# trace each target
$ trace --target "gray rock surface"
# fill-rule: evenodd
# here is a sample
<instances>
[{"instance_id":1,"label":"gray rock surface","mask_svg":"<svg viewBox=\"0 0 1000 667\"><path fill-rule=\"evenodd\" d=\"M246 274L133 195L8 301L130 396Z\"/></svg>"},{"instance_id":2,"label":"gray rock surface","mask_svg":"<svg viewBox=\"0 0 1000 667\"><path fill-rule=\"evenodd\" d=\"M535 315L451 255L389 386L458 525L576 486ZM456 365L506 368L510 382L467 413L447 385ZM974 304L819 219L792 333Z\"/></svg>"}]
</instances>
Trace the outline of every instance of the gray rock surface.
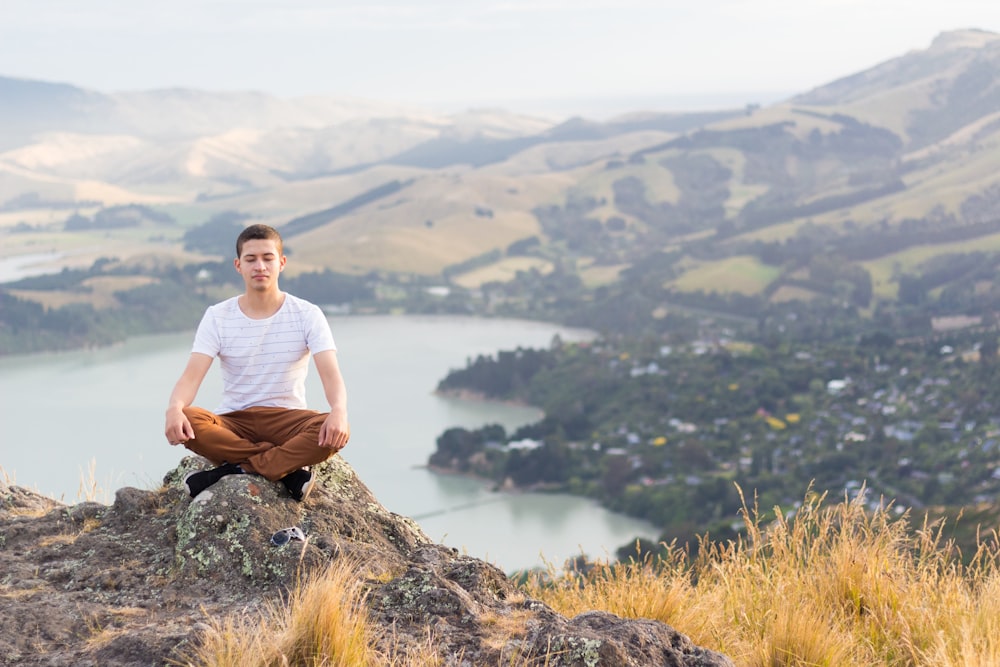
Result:
<instances>
[{"instance_id":1,"label":"gray rock surface","mask_svg":"<svg viewBox=\"0 0 1000 667\"><path fill-rule=\"evenodd\" d=\"M182 481L185 474L209 464L191 456L167 474L160 490L119 489L111 506L88 502L70 507L16 486L0 485L0 665L93 666L161 665L191 649L209 619L250 610L280 599L302 574L344 556L365 562L370 616L392 633L384 633L396 653L421 655L430 630L443 665L507 665L515 655L519 664L599 666L664 665L708 667L733 665L726 657L693 645L685 636L657 621L624 619L602 612L591 612L569 619L523 594L497 567L431 542L414 521L386 510L340 456L316 468L318 486L304 504L295 503L279 485L251 475L226 477L194 499L187 498ZM268 541L275 530L298 525L308 537L277 548Z\"/></svg>"}]
</instances>

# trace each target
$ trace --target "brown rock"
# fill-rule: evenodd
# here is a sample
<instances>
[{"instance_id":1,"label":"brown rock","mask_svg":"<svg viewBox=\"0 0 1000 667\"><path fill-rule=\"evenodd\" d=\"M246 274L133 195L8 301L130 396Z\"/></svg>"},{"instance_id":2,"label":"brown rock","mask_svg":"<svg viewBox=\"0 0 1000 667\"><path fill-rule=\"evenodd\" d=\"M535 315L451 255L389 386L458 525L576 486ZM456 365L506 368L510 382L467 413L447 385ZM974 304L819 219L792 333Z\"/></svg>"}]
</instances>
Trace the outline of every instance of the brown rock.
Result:
<instances>
[{"instance_id":1,"label":"brown rock","mask_svg":"<svg viewBox=\"0 0 1000 667\"><path fill-rule=\"evenodd\" d=\"M388 631L379 639L398 653L421 655L430 632L444 665L507 665L515 657L519 664L574 665L677 665L704 667L732 665L724 656L702 649L664 624L592 612L568 620L537 600L526 598L498 568L432 542L412 520L387 511L340 456L316 468L317 487L305 503L295 503L281 485L250 475L225 477L194 500L186 495L182 481L186 473L207 466L207 461L191 456L167 474L159 490L120 489L111 507L91 502L69 507L20 487L0 485L0 665L161 665L189 650L207 621L280 599L300 574L345 556L363 560L368 576L370 614ZM308 538L277 547L269 542L275 530L298 525Z\"/></svg>"}]
</instances>

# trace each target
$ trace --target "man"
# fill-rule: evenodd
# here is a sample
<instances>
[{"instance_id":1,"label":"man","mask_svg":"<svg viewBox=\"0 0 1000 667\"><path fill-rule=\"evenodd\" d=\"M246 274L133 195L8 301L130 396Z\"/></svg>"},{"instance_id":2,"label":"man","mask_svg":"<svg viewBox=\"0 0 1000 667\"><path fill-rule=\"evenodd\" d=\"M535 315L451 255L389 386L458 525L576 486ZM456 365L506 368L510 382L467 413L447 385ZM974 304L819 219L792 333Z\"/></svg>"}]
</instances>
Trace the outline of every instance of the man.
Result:
<instances>
[{"instance_id":1,"label":"man","mask_svg":"<svg viewBox=\"0 0 1000 667\"><path fill-rule=\"evenodd\" d=\"M335 344L326 318L317 306L279 290L278 278L287 261L279 233L269 226L256 224L246 228L237 238L234 265L245 281L245 292L208 308L198 328L189 361L172 392L166 413L165 435L171 445L181 444L216 464L215 468L190 474L184 480L192 498L226 475L251 473L282 483L296 501L304 501L315 481L308 467L326 460L347 445L350 435L346 403L346 388L338 364ZM215 357L220 359L224 387L222 402L214 413L191 405ZM325 414L306 409L304 383L311 353L331 411Z\"/></svg>"}]
</instances>

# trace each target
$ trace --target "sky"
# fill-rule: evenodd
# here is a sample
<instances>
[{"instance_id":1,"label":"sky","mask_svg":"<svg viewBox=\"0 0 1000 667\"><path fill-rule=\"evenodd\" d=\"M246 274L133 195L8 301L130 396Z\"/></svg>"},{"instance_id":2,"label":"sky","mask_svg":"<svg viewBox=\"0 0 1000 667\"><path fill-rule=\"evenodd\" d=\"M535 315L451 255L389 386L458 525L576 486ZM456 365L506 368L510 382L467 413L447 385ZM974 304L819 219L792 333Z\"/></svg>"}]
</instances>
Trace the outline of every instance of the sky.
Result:
<instances>
[{"instance_id":1,"label":"sky","mask_svg":"<svg viewBox=\"0 0 1000 667\"><path fill-rule=\"evenodd\" d=\"M765 103L807 90L916 49L925 49L940 32L971 28L1000 32L1000 0L135 0L0 0L0 76L68 83L105 92L181 87L215 91L253 90L282 96L330 95L453 109L493 106L527 110L561 105L695 107L710 99Z\"/></svg>"}]
</instances>

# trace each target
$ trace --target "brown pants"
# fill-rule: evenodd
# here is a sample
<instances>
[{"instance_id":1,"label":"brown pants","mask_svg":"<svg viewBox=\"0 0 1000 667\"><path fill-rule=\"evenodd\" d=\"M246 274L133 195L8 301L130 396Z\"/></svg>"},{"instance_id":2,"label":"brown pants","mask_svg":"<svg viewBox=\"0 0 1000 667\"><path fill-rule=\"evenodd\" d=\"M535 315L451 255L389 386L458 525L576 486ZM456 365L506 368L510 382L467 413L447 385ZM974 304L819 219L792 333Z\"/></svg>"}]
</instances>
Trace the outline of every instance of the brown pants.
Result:
<instances>
[{"instance_id":1,"label":"brown pants","mask_svg":"<svg viewBox=\"0 0 1000 667\"><path fill-rule=\"evenodd\" d=\"M225 462L239 464L247 472L258 474L273 482L300 468L323 462L336 453L332 449L319 446L319 433L327 414L308 410L267 407L255 407L218 415L199 407L191 406L183 410L193 428L196 437L184 443L185 447L218 465Z\"/></svg>"}]
</instances>

